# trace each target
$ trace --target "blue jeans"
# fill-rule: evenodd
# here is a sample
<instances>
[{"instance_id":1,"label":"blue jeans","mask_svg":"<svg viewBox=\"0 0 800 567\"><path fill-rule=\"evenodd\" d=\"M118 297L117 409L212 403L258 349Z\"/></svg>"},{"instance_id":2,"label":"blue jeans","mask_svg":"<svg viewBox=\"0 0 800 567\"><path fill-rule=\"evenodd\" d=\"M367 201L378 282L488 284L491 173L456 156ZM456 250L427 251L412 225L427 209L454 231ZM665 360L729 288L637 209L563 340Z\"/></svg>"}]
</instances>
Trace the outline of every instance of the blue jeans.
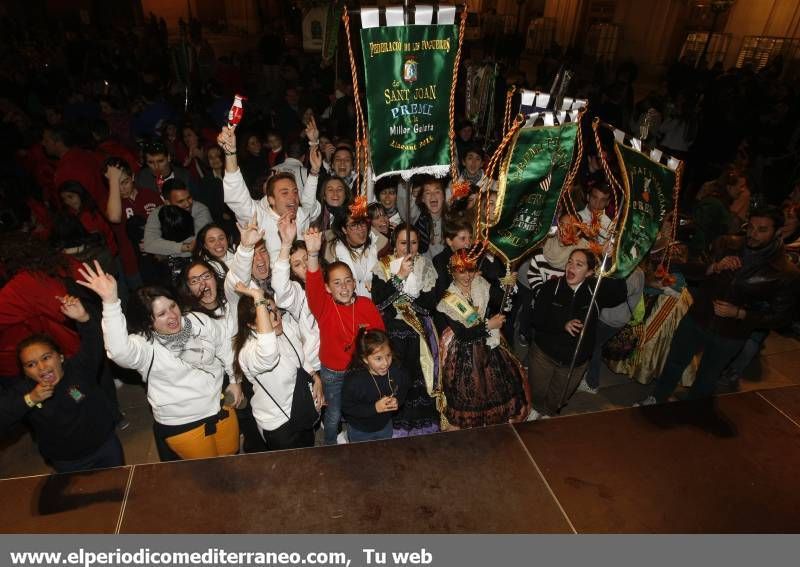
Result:
<instances>
[{"instance_id":1,"label":"blue jeans","mask_svg":"<svg viewBox=\"0 0 800 567\"><path fill-rule=\"evenodd\" d=\"M714 394L716 383L723 371L739 352L744 344L746 339L726 338L700 327L691 316L687 315L681 321L672 339L669 353L660 377L656 381L652 395L660 402L666 401L679 382L684 371L696 353L702 349L703 353L694 382L689 393L689 399L697 399L709 397Z\"/></svg>"},{"instance_id":2,"label":"blue jeans","mask_svg":"<svg viewBox=\"0 0 800 567\"><path fill-rule=\"evenodd\" d=\"M732 379L737 380L741 377L745 370L759 353L765 340L770 331L762 330L755 330L746 341L740 352L733 361L729 364L728 368L732 374Z\"/></svg>"},{"instance_id":3,"label":"blue jeans","mask_svg":"<svg viewBox=\"0 0 800 567\"><path fill-rule=\"evenodd\" d=\"M89 455L79 459L64 461L51 460L51 466L59 473L73 472L96 469L115 467L124 465L124 459L122 446L116 434L112 432L108 438L99 448Z\"/></svg>"},{"instance_id":4,"label":"blue jeans","mask_svg":"<svg viewBox=\"0 0 800 567\"><path fill-rule=\"evenodd\" d=\"M348 438L351 443L366 441L386 439L392 438L393 432L393 424L391 418L384 428L378 431L370 432L361 431L354 428L351 423L348 423Z\"/></svg>"},{"instance_id":5,"label":"blue jeans","mask_svg":"<svg viewBox=\"0 0 800 567\"><path fill-rule=\"evenodd\" d=\"M324 434L324 441L325 445L333 445L337 444L338 427L341 417L341 396L345 371L335 371L322 366L320 371L326 404L325 411L323 416Z\"/></svg>"}]
</instances>

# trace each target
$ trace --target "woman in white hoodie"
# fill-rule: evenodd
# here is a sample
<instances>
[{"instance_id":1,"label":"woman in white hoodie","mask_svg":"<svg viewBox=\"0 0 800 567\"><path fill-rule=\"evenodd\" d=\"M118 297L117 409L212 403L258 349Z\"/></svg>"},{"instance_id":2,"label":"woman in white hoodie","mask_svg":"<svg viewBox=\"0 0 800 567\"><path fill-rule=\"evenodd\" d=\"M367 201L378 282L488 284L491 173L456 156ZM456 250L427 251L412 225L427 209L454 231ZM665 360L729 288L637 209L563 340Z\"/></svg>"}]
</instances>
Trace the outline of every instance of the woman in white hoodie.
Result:
<instances>
[{"instance_id":1,"label":"woman in white hoodie","mask_svg":"<svg viewBox=\"0 0 800 567\"><path fill-rule=\"evenodd\" d=\"M230 407L221 407L223 376L227 370L232 377L232 350L222 323L201 313L183 313L173 293L156 285L141 288L130 297L127 322L118 297L116 280L95 262L94 269L85 263L80 271L84 281L77 282L99 294L103 304L102 328L108 357L121 367L137 370L147 384L147 396L153 412L156 443L162 460L203 458L235 454L239 447L239 429L235 412ZM233 406L241 402L241 389L238 383L231 383L227 388L233 396Z\"/></svg>"},{"instance_id":2,"label":"woman in white hoodie","mask_svg":"<svg viewBox=\"0 0 800 567\"><path fill-rule=\"evenodd\" d=\"M253 385L253 396L251 402L254 417L262 431L263 436L269 450L309 447L314 445L314 419L301 421L292 413L300 407L294 397L299 393L313 399L315 410L319 412L322 402L322 384L317 374L311 382L310 376L313 369L305 354L299 329L292 318L283 318L274 301L265 297L263 289L250 287L239 281L235 290L242 295L238 307L238 331L234 341L235 361L233 366L237 376L247 378ZM308 388L309 392L299 392L296 385L299 378L302 382L301 387ZM304 407L304 416L309 411L310 407Z\"/></svg>"}]
</instances>

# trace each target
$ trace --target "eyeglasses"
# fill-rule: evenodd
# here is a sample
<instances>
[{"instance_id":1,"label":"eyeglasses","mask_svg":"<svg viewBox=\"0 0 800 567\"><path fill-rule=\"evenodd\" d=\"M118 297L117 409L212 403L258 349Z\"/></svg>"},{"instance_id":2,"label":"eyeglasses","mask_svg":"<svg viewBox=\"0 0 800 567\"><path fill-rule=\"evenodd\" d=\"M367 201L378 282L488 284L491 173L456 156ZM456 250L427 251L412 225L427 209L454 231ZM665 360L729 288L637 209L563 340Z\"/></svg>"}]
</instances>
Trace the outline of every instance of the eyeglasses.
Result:
<instances>
[{"instance_id":1,"label":"eyeglasses","mask_svg":"<svg viewBox=\"0 0 800 567\"><path fill-rule=\"evenodd\" d=\"M187 283L191 286L195 286L199 285L203 282L211 280L214 277L212 273L207 271L202 274L198 276L190 278Z\"/></svg>"},{"instance_id":2,"label":"eyeglasses","mask_svg":"<svg viewBox=\"0 0 800 567\"><path fill-rule=\"evenodd\" d=\"M350 223L346 224L346 228L349 229L365 229L368 225L367 221L357 221Z\"/></svg>"}]
</instances>

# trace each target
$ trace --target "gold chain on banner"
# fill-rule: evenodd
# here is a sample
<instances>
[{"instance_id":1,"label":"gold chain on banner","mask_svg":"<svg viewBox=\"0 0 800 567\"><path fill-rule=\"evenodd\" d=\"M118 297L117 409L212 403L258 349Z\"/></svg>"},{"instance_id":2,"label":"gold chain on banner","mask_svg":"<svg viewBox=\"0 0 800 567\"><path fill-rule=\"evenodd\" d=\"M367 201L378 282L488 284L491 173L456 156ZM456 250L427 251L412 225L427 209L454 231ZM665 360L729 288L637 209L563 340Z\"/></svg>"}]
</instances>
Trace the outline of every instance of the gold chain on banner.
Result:
<instances>
[{"instance_id":1,"label":"gold chain on banner","mask_svg":"<svg viewBox=\"0 0 800 567\"><path fill-rule=\"evenodd\" d=\"M498 165L502 160L511 141L526 122L524 115L518 115L508 130L487 164L483 185L478 193L477 201L475 205L476 214L475 225L475 244L470 252L470 257L477 258L485 249L488 245L488 234L490 221L489 200L489 186L496 177Z\"/></svg>"},{"instance_id":2,"label":"gold chain on banner","mask_svg":"<svg viewBox=\"0 0 800 567\"><path fill-rule=\"evenodd\" d=\"M358 76L355 58L353 53L349 21L349 15L346 4L343 9L342 18L347 39L347 45L350 62L350 68L352 77L354 104L356 119L355 162L356 172L358 179L358 184L355 190L357 196L365 192L364 188L366 184L366 129L363 111L361 107L360 92L358 85Z\"/></svg>"},{"instance_id":3,"label":"gold chain on banner","mask_svg":"<svg viewBox=\"0 0 800 567\"><path fill-rule=\"evenodd\" d=\"M668 275L672 256L672 250L676 242L676 238L677 228L679 224L678 213L679 206L678 205L682 181L683 167L683 162L680 161L675 171L675 183L673 191L673 201L672 224L671 233L665 250L666 259L662 262L665 266L665 271Z\"/></svg>"},{"instance_id":4,"label":"gold chain on banner","mask_svg":"<svg viewBox=\"0 0 800 567\"><path fill-rule=\"evenodd\" d=\"M513 97L516 91L516 86L512 85L507 92L505 106L504 116L503 120L502 131L503 135L505 135L511 125L511 105Z\"/></svg>"},{"instance_id":5,"label":"gold chain on banner","mask_svg":"<svg viewBox=\"0 0 800 567\"><path fill-rule=\"evenodd\" d=\"M466 4L461 13L458 36L458 45L454 63L449 105L449 130L450 152L451 163L450 166L451 178L454 183L458 176L458 160L455 142L455 99L456 87L461 56L463 39L467 16Z\"/></svg>"},{"instance_id":6,"label":"gold chain on banner","mask_svg":"<svg viewBox=\"0 0 800 567\"><path fill-rule=\"evenodd\" d=\"M607 231L608 239L612 239L617 232L617 227L621 214L621 205L618 199L618 195L629 198L621 184L611 170L606 153L601 144L599 133L599 129L601 122L599 118L595 117L592 124L594 135L595 144L598 151L598 156L606 178L611 186L611 193L614 211L614 216L612 219ZM591 224L595 226L590 226L590 233L599 232L601 225L599 218L597 220L593 217ZM600 252L598 244L595 254ZM611 256L616 259L615 251Z\"/></svg>"}]
</instances>

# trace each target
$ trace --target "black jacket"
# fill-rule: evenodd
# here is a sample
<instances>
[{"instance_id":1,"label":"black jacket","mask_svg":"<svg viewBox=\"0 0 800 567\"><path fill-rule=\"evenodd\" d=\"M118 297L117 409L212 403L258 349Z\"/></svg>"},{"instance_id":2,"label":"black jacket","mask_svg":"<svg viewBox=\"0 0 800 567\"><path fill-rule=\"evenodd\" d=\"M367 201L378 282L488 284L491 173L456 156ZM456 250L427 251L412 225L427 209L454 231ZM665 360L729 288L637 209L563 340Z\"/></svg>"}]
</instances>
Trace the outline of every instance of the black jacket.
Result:
<instances>
[{"instance_id":1,"label":"black jacket","mask_svg":"<svg viewBox=\"0 0 800 567\"><path fill-rule=\"evenodd\" d=\"M745 339L756 329L775 329L789 324L795 314L797 294L797 285L800 280L800 272L789 260L782 245L777 245L772 252L756 262L745 262L742 268L705 276L708 264L688 264L681 267L688 279L700 280L699 286L691 291L694 302L688 313L696 322L710 331L728 338ZM737 237L725 237L716 244L715 258L719 260L726 256L744 257L744 239ZM747 311L744 320L717 317L712 309L714 300L726 301Z\"/></svg>"},{"instance_id":2,"label":"black jacket","mask_svg":"<svg viewBox=\"0 0 800 567\"><path fill-rule=\"evenodd\" d=\"M587 278L574 292L563 277L549 280L543 284L535 301L533 312L534 340L537 346L548 356L563 365L569 365L577 345L579 335L572 336L564 329L568 321L575 319L585 321L596 282L596 278ZM576 366L583 364L590 358L594 345L594 337L599 311L604 308L618 305L627 300L627 287L624 279L605 278L600 285L592 311L588 321L576 362Z\"/></svg>"},{"instance_id":3,"label":"black jacket","mask_svg":"<svg viewBox=\"0 0 800 567\"><path fill-rule=\"evenodd\" d=\"M378 413L375 408L375 404L380 398L393 392L398 402L398 408L404 404L409 385L408 377L399 365L393 363L387 376L372 376L365 367L348 372L344 378L342 393L342 413L350 424L356 429L363 432L371 432L380 431L392 419L394 412ZM391 376L392 384L389 384L388 376Z\"/></svg>"},{"instance_id":4,"label":"black jacket","mask_svg":"<svg viewBox=\"0 0 800 567\"><path fill-rule=\"evenodd\" d=\"M89 322L76 324L82 340L77 354L63 363L64 375L56 386L52 397L42 402L40 407L28 408L23 396L35 388L36 382L27 377L13 379L0 399L0 431L19 421L25 421L34 431L41 454L48 460L76 460L91 454L107 440L114 430L114 418L107 398L97 383L97 376L104 357L104 349L97 318L92 318Z\"/></svg>"}]
</instances>

